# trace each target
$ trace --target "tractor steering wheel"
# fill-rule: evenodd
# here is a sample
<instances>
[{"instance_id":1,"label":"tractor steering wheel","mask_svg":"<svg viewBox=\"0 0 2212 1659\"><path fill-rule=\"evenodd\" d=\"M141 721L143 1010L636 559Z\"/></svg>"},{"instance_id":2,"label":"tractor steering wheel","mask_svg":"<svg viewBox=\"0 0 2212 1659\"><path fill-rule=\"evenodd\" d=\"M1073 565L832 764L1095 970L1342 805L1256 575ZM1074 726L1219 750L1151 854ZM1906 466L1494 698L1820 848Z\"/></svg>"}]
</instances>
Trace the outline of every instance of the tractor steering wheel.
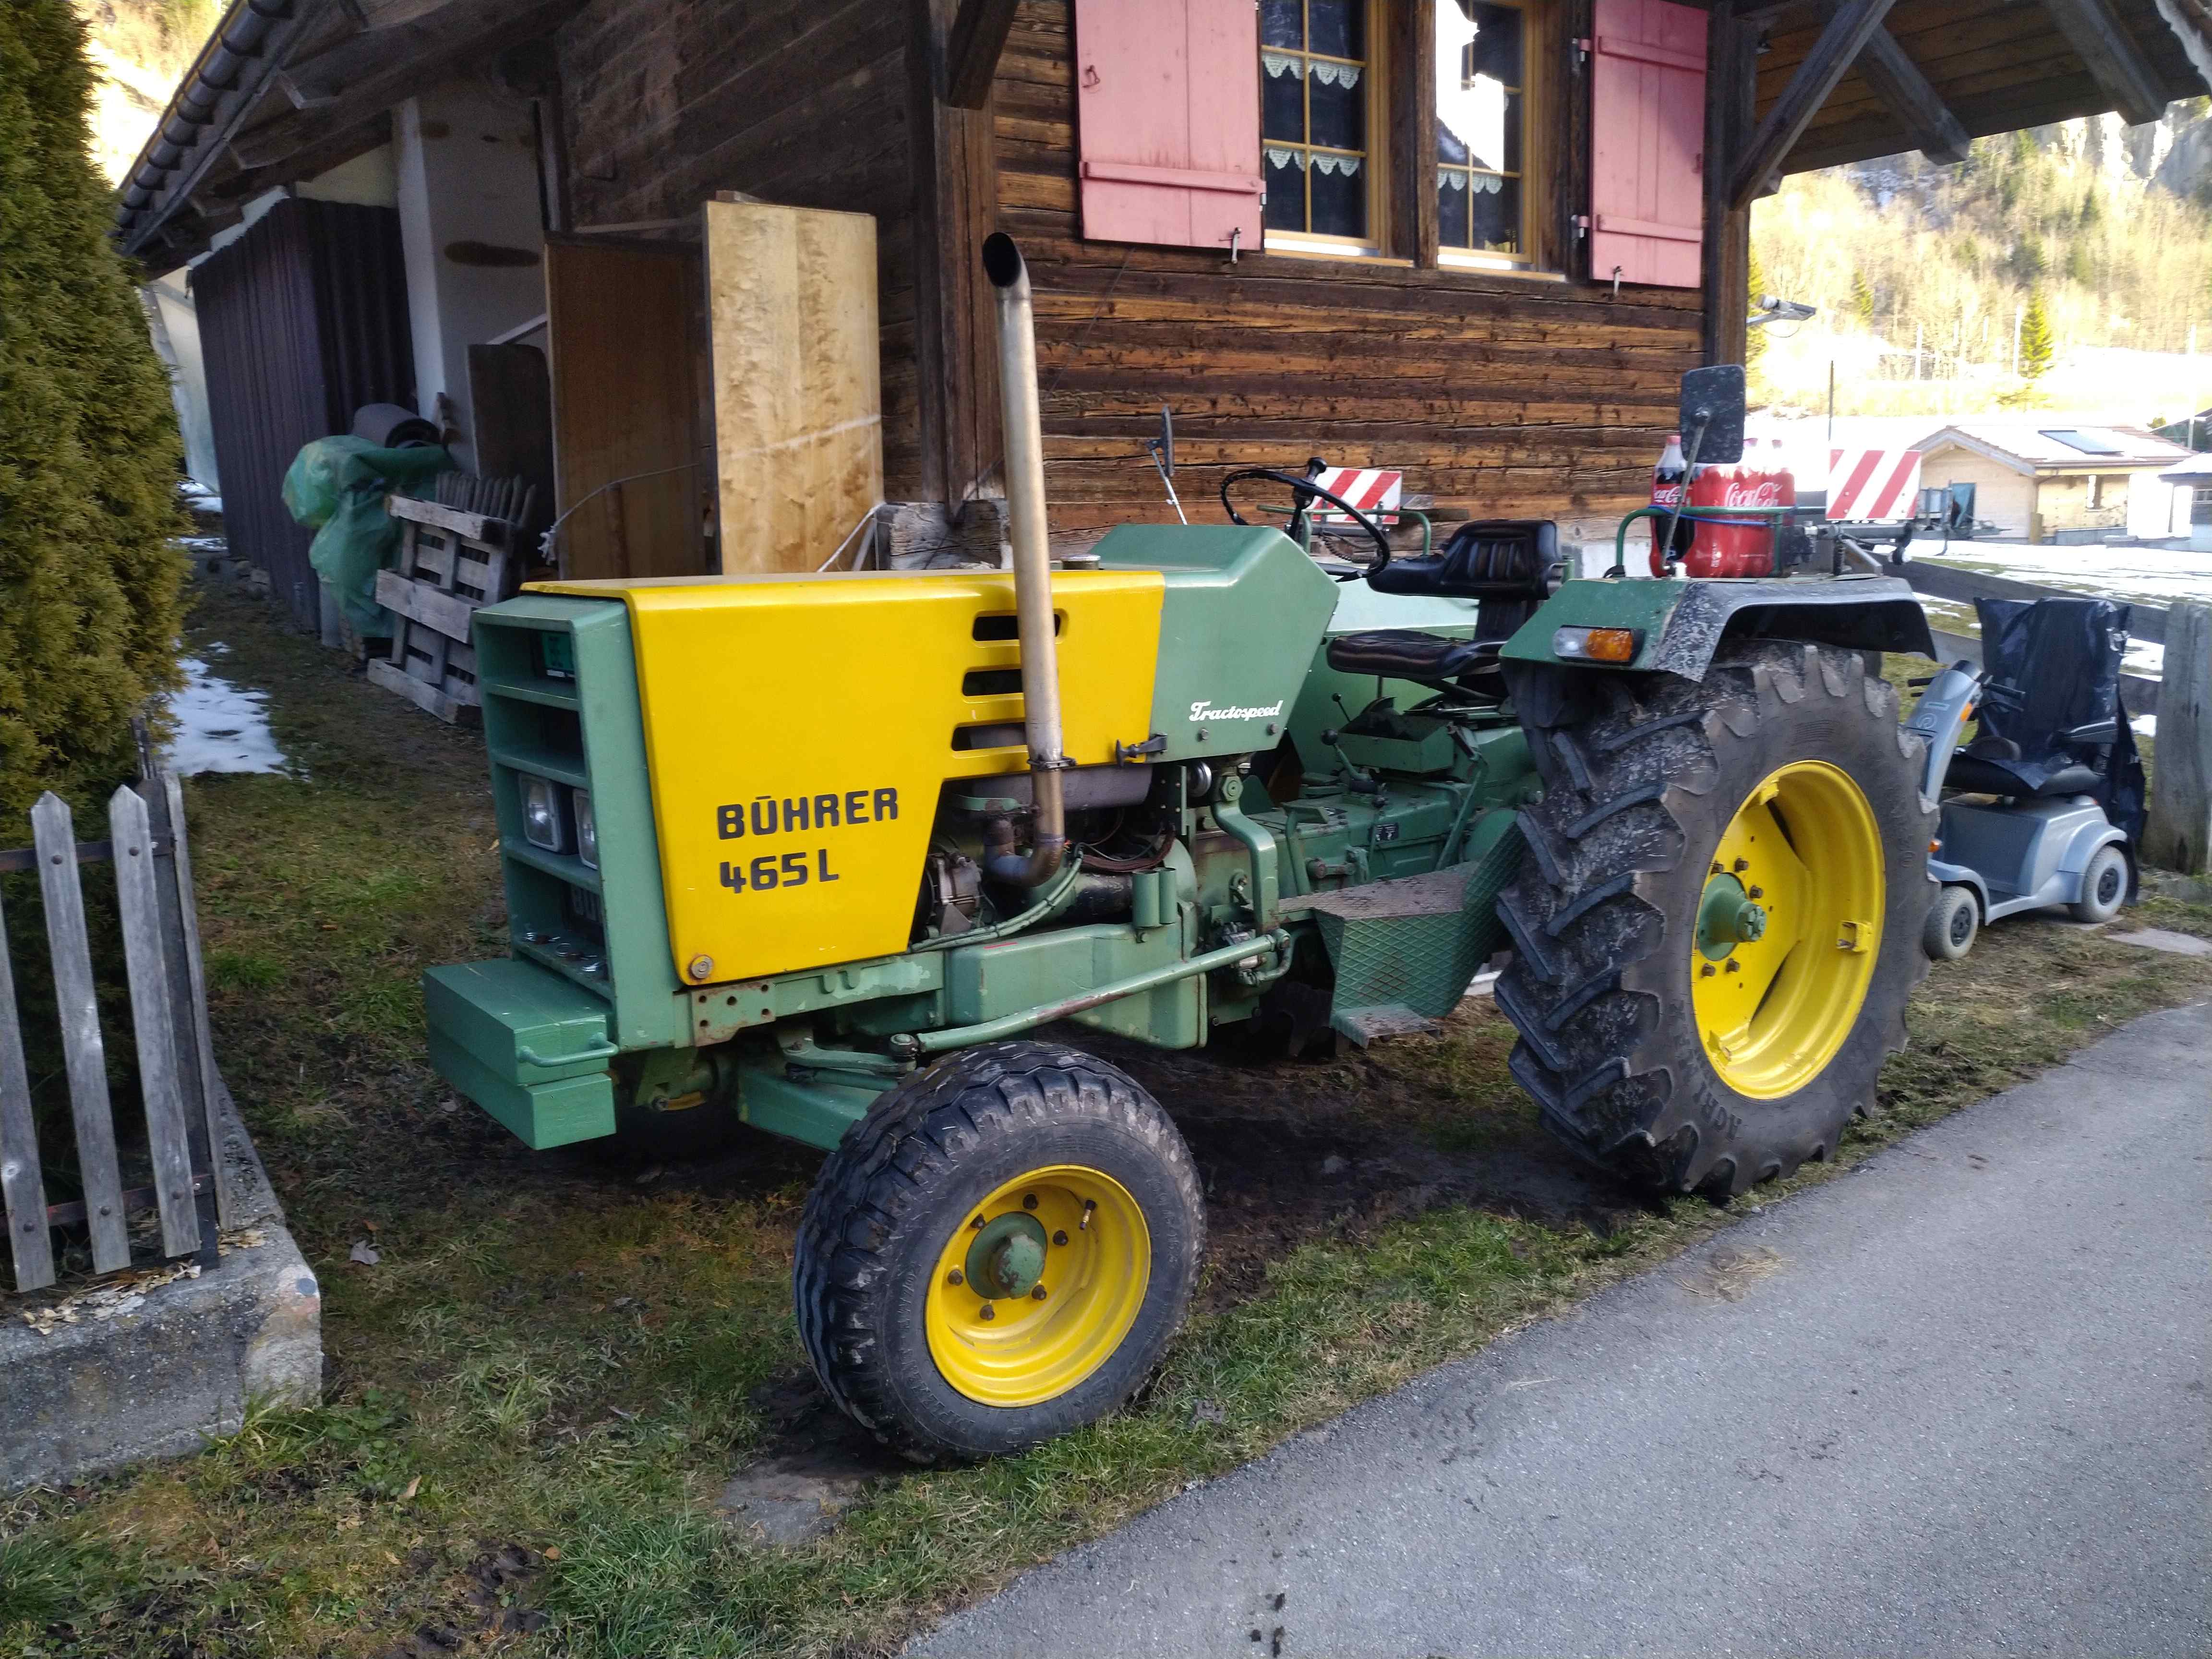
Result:
<instances>
[{"instance_id":1,"label":"tractor steering wheel","mask_svg":"<svg viewBox=\"0 0 2212 1659\"><path fill-rule=\"evenodd\" d=\"M1308 478L1274 469L1255 467L1236 470L1223 478L1218 491L1224 508L1233 523L1245 525L1249 523L1231 501L1231 487L1248 479L1264 479L1287 486L1293 489L1294 517L1304 512L1310 499L1316 496L1347 514L1373 540L1379 554L1376 562L1364 570L1336 579L1343 583L1370 577L1388 566L1393 555L1383 531L1364 512Z\"/></svg>"}]
</instances>

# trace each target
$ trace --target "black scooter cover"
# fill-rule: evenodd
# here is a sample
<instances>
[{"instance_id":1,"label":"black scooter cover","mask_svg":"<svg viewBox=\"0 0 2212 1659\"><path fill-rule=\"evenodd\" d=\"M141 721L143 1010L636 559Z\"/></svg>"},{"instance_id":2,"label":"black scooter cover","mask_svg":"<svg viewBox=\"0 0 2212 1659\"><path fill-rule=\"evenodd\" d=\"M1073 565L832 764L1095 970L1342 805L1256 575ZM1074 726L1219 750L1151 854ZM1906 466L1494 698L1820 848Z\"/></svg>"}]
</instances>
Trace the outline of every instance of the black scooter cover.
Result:
<instances>
[{"instance_id":1,"label":"black scooter cover","mask_svg":"<svg viewBox=\"0 0 2212 1659\"><path fill-rule=\"evenodd\" d=\"M1987 699L1980 710L1981 732L2017 744L2021 758L2001 763L2033 787L2065 767L2084 764L2100 769L2103 781L2094 793L2111 822L2125 834L2131 848L2140 842L2145 811L2146 779L2118 688L2132 610L2127 604L2083 597L2027 601L1977 599L1984 665L1996 686L2013 693L2013 699ZM2067 740L2067 732L2107 720L2117 723L2117 738L2108 744Z\"/></svg>"}]
</instances>

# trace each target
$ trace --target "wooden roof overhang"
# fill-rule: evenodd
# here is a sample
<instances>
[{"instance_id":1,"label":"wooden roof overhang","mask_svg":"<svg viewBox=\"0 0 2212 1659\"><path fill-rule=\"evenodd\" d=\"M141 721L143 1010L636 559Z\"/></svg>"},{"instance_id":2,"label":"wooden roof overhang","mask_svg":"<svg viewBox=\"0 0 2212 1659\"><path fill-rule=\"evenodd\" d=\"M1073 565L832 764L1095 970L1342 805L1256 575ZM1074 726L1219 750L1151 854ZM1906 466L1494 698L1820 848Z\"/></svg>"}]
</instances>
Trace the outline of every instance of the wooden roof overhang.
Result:
<instances>
[{"instance_id":1,"label":"wooden roof overhang","mask_svg":"<svg viewBox=\"0 0 2212 1659\"><path fill-rule=\"evenodd\" d=\"M1720 0L1759 33L1754 73L1756 125L1729 180L1732 205L1741 207L1778 176L1919 149L1937 162L1962 160L1971 139L2115 110L2131 124L2156 119L2169 101L2212 92L2212 9L2205 0Z\"/></svg>"},{"instance_id":2,"label":"wooden roof overhang","mask_svg":"<svg viewBox=\"0 0 2212 1659\"><path fill-rule=\"evenodd\" d=\"M247 202L273 187L317 175L387 140L391 107L453 73L484 64L508 49L547 35L579 7L582 0L232 0L120 188L114 236L123 251L155 270L171 268L204 249L213 234L240 218ZM532 71L525 64L510 78L526 79Z\"/></svg>"}]
</instances>

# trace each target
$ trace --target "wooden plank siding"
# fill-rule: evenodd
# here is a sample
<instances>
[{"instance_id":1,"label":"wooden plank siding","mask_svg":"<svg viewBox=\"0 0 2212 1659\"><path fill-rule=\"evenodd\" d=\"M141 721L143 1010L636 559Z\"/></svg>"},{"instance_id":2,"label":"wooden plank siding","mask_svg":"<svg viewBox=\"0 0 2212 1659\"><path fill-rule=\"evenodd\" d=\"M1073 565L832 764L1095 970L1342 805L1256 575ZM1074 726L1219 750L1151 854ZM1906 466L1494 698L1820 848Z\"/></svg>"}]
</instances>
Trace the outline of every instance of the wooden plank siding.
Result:
<instances>
[{"instance_id":1,"label":"wooden plank siding","mask_svg":"<svg viewBox=\"0 0 2212 1659\"><path fill-rule=\"evenodd\" d=\"M885 491L893 501L923 495L924 465L916 367L916 279L905 7L882 0L756 0L742 6L668 3L668 0L590 0L558 32L570 201L578 227L667 219L690 220L717 191L736 191L778 204L869 213L878 220L878 334L882 344Z\"/></svg>"},{"instance_id":2,"label":"wooden plank siding","mask_svg":"<svg viewBox=\"0 0 2212 1659\"><path fill-rule=\"evenodd\" d=\"M1301 467L1309 456L1404 471L1407 489L1468 514L1558 517L1571 537L1595 536L1648 493L1650 467L1672 424L1679 374L1701 360L1698 291L1558 282L1400 263L1214 253L1083 240L1079 215L1070 0L1021 0L981 121L988 155L966 157L957 124L916 131L938 65L920 64L913 9L872 0L762 0L741 8L589 0L559 32L568 192L578 227L696 218L700 202L728 189L782 204L868 212L878 219L885 496L895 502L956 496L996 453L998 408L971 272L981 233L994 224L1022 242L1036 284L1054 538L1085 544L1116 523L1172 518L1141 447L1166 402L1176 410L1183 496L1218 520L1210 482L1234 464ZM1576 98L1556 97L1554 205L1562 227L1587 171ZM1586 4L1553 8L1552 62L1565 64ZM961 191L986 192L972 212Z\"/></svg>"},{"instance_id":3,"label":"wooden plank siding","mask_svg":"<svg viewBox=\"0 0 2212 1659\"><path fill-rule=\"evenodd\" d=\"M993 96L1000 227L1022 242L1035 282L1053 536L1062 544L1087 541L1117 522L1173 520L1140 441L1155 431L1164 401L1176 411L1180 493L1199 518L1218 520L1212 483L1231 465L1267 465L1297 470L1314 453L1338 465L1401 469L1407 490L1478 515L1557 517L1570 538L1600 535L1619 514L1648 497L1650 467L1673 422L1680 374L1700 362L1701 298L1696 289L1610 288L1385 263L1246 253L1235 264L1209 252L1083 241L1079 217L1070 4L1066 0L1023 0L1000 64Z\"/></svg>"}]
</instances>

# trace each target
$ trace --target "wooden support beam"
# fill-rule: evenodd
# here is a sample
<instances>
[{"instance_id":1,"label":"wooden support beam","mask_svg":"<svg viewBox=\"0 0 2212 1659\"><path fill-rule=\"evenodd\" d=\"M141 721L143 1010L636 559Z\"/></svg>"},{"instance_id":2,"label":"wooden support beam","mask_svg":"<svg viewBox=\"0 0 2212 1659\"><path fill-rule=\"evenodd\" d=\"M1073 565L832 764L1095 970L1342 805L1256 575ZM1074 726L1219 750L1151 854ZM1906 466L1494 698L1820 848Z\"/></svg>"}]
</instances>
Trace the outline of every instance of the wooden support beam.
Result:
<instances>
[{"instance_id":1,"label":"wooden support beam","mask_svg":"<svg viewBox=\"0 0 2212 1659\"><path fill-rule=\"evenodd\" d=\"M1891 9L1893 0L1844 0L1749 141L1731 176L1727 201L1732 209L1746 209L1785 160L1790 149Z\"/></svg>"},{"instance_id":2,"label":"wooden support beam","mask_svg":"<svg viewBox=\"0 0 2212 1659\"><path fill-rule=\"evenodd\" d=\"M1966 160L1972 139L1894 36L1880 26L1869 37L1856 64L1861 76L1902 125L1912 145L1933 162L1948 165ZM1840 0L1824 0L1823 13L1831 21L1840 9Z\"/></svg>"},{"instance_id":3,"label":"wooden support beam","mask_svg":"<svg viewBox=\"0 0 2212 1659\"><path fill-rule=\"evenodd\" d=\"M2191 874L2212 873L2212 607L2184 602L2169 610L2151 781L2149 818L2142 850L2143 862Z\"/></svg>"},{"instance_id":4,"label":"wooden support beam","mask_svg":"<svg viewBox=\"0 0 2212 1659\"><path fill-rule=\"evenodd\" d=\"M2138 46L2104 0L2045 0L2045 9L2126 122L2136 125L2160 118L2166 101L2160 82L2145 60Z\"/></svg>"},{"instance_id":5,"label":"wooden support beam","mask_svg":"<svg viewBox=\"0 0 2212 1659\"><path fill-rule=\"evenodd\" d=\"M946 37L945 102L955 108L981 110L988 100L999 62L1018 9L1018 0L963 0Z\"/></svg>"},{"instance_id":6,"label":"wooden support beam","mask_svg":"<svg viewBox=\"0 0 2212 1659\"><path fill-rule=\"evenodd\" d=\"M1708 364L1742 362L1747 352L1750 214L1747 206L1732 204L1729 193L1735 158L1742 154L1754 130L1757 27L1733 19L1725 6L1715 6L1708 18L1706 137L1704 170L1703 317L1702 361Z\"/></svg>"},{"instance_id":7,"label":"wooden support beam","mask_svg":"<svg viewBox=\"0 0 2212 1659\"><path fill-rule=\"evenodd\" d=\"M979 264L981 243L997 225L997 175L988 87L981 108L959 107L937 96L936 88L950 83L945 54L953 0L908 0L909 149L916 274L916 348L922 476L897 483L957 510L972 495L995 493L990 480L1000 452L994 303Z\"/></svg>"},{"instance_id":8,"label":"wooden support beam","mask_svg":"<svg viewBox=\"0 0 2212 1659\"><path fill-rule=\"evenodd\" d=\"M1389 51L1395 84L1404 94L1389 100L1392 253L1412 259L1418 268L1432 269L1439 263L1439 207L1437 185L1436 28L1431 4L1417 1L1389 7Z\"/></svg>"}]
</instances>

